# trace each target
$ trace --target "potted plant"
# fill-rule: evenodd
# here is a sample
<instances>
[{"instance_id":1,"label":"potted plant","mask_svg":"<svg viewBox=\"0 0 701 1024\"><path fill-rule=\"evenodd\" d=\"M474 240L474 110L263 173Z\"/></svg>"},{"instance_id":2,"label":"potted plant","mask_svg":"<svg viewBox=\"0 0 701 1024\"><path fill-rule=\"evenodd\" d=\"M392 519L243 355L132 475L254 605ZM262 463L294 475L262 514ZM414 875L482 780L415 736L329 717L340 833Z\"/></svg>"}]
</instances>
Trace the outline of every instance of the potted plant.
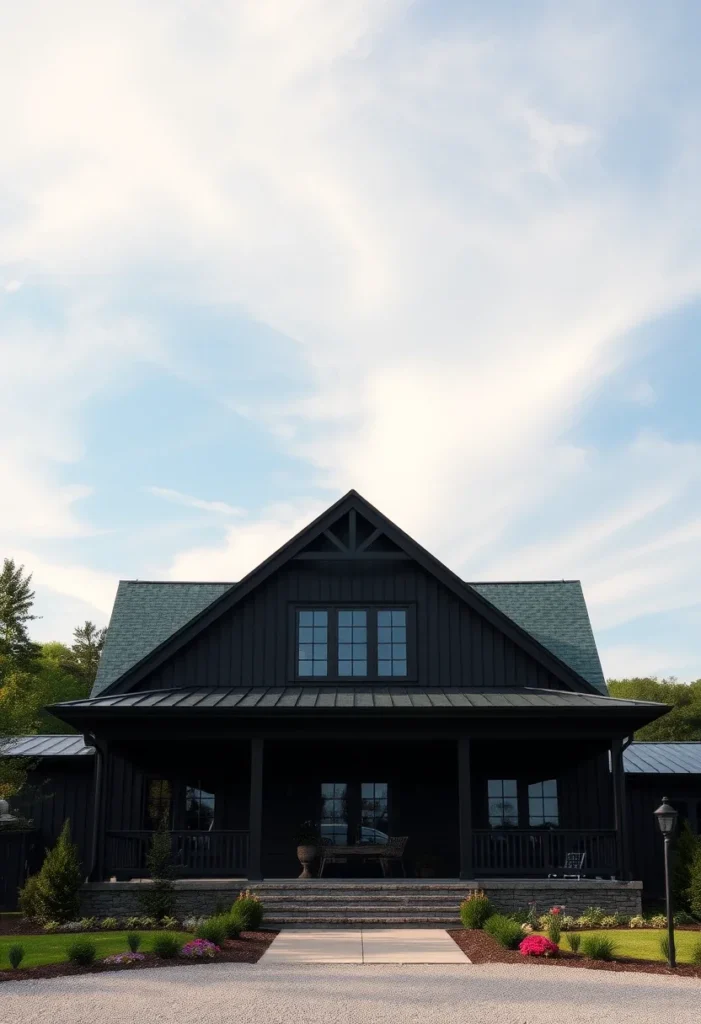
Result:
<instances>
[{"instance_id":1,"label":"potted plant","mask_svg":"<svg viewBox=\"0 0 701 1024\"><path fill-rule=\"evenodd\" d=\"M313 877L309 869L310 865L318 858L321 842L319 824L309 820L302 823L297 832L297 855L303 870L299 877L308 879Z\"/></svg>"}]
</instances>

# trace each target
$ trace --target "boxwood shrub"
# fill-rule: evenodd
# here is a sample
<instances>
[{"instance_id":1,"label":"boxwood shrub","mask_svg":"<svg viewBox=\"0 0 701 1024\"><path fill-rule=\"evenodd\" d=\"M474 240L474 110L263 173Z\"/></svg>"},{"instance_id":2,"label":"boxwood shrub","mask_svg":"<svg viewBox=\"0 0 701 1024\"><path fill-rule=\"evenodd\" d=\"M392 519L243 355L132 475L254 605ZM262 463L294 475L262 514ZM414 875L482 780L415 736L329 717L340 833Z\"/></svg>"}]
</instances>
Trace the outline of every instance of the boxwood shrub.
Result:
<instances>
[{"instance_id":1,"label":"boxwood shrub","mask_svg":"<svg viewBox=\"0 0 701 1024\"><path fill-rule=\"evenodd\" d=\"M88 966L93 964L97 957L97 945L92 939L81 937L73 940L69 945L67 949L68 958L72 963L84 966Z\"/></svg>"},{"instance_id":2,"label":"boxwood shrub","mask_svg":"<svg viewBox=\"0 0 701 1024\"><path fill-rule=\"evenodd\" d=\"M481 895L469 897L460 904L460 915L463 926L468 929L482 929L485 923L494 913L494 908L491 902L487 896L483 894Z\"/></svg>"},{"instance_id":3,"label":"boxwood shrub","mask_svg":"<svg viewBox=\"0 0 701 1024\"><path fill-rule=\"evenodd\" d=\"M171 959L177 956L180 951L182 943L178 936L169 932L157 933L153 936L151 946L152 952L162 959Z\"/></svg>"},{"instance_id":4,"label":"boxwood shrub","mask_svg":"<svg viewBox=\"0 0 701 1024\"><path fill-rule=\"evenodd\" d=\"M229 931L233 926L230 920L230 915L217 915L207 919L199 925L195 932L195 937L205 939L217 945L221 946L223 942L229 935Z\"/></svg>"},{"instance_id":5,"label":"boxwood shrub","mask_svg":"<svg viewBox=\"0 0 701 1024\"><path fill-rule=\"evenodd\" d=\"M513 949L517 948L524 935L521 927L518 923L507 917L501 914L494 914L484 922L484 931L490 935L502 946L509 949Z\"/></svg>"}]
</instances>

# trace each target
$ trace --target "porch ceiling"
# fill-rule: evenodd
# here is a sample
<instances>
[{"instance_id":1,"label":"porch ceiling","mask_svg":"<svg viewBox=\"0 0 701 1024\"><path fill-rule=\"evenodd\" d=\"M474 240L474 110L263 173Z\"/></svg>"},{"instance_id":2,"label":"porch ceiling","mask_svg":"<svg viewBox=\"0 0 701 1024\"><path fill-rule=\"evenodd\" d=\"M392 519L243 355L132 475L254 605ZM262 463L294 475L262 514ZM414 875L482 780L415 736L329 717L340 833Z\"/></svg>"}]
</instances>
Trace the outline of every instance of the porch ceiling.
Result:
<instances>
[{"instance_id":1,"label":"porch ceiling","mask_svg":"<svg viewBox=\"0 0 701 1024\"><path fill-rule=\"evenodd\" d=\"M220 716L224 715L294 717L302 716L377 717L384 715L408 717L544 717L606 717L631 719L641 724L656 719L668 709L658 703L612 698L590 693L532 689L525 690L424 689L394 686L367 686L308 686L253 688L199 688L116 694L54 705L48 709L62 720L75 723L114 717L170 716L175 715Z\"/></svg>"}]
</instances>

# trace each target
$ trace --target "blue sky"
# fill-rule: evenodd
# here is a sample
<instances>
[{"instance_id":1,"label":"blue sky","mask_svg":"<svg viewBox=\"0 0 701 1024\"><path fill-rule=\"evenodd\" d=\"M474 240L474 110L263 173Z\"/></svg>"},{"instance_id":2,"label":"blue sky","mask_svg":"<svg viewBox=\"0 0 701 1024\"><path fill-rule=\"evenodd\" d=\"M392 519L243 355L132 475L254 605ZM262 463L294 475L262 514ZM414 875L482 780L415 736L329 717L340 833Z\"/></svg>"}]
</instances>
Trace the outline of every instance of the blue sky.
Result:
<instances>
[{"instance_id":1,"label":"blue sky","mask_svg":"<svg viewBox=\"0 0 701 1024\"><path fill-rule=\"evenodd\" d=\"M701 417L698 406L701 314L701 72L694 50L701 26L697 3L479 3L329 0L149 3L30 0L7 14L0 166L0 353L4 379L0 442L0 553L13 556L35 573L39 639L67 639L85 617L106 623L118 578L237 579L350 487L355 487L466 579L582 578L606 675L673 674L684 680L701 677Z\"/></svg>"}]
</instances>

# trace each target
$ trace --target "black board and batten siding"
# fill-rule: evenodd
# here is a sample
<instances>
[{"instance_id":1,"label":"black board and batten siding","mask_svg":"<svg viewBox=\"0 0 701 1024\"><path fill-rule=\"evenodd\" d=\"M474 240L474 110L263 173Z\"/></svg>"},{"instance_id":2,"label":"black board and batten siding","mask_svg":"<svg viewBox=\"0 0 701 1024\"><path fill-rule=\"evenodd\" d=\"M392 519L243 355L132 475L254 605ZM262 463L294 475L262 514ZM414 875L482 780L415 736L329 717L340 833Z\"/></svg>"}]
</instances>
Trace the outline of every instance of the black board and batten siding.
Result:
<instances>
[{"instance_id":1,"label":"black board and batten siding","mask_svg":"<svg viewBox=\"0 0 701 1024\"><path fill-rule=\"evenodd\" d=\"M562 682L444 587L442 583L415 563L348 563L346 568L340 562L326 563L291 562L177 652L137 685L139 690L215 686L260 687L294 685L294 610L300 606L407 607L415 627L416 670L406 684L440 688L463 686L477 689L515 687L565 689ZM380 683L402 684L405 679L379 679Z\"/></svg>"}]
</instances>

